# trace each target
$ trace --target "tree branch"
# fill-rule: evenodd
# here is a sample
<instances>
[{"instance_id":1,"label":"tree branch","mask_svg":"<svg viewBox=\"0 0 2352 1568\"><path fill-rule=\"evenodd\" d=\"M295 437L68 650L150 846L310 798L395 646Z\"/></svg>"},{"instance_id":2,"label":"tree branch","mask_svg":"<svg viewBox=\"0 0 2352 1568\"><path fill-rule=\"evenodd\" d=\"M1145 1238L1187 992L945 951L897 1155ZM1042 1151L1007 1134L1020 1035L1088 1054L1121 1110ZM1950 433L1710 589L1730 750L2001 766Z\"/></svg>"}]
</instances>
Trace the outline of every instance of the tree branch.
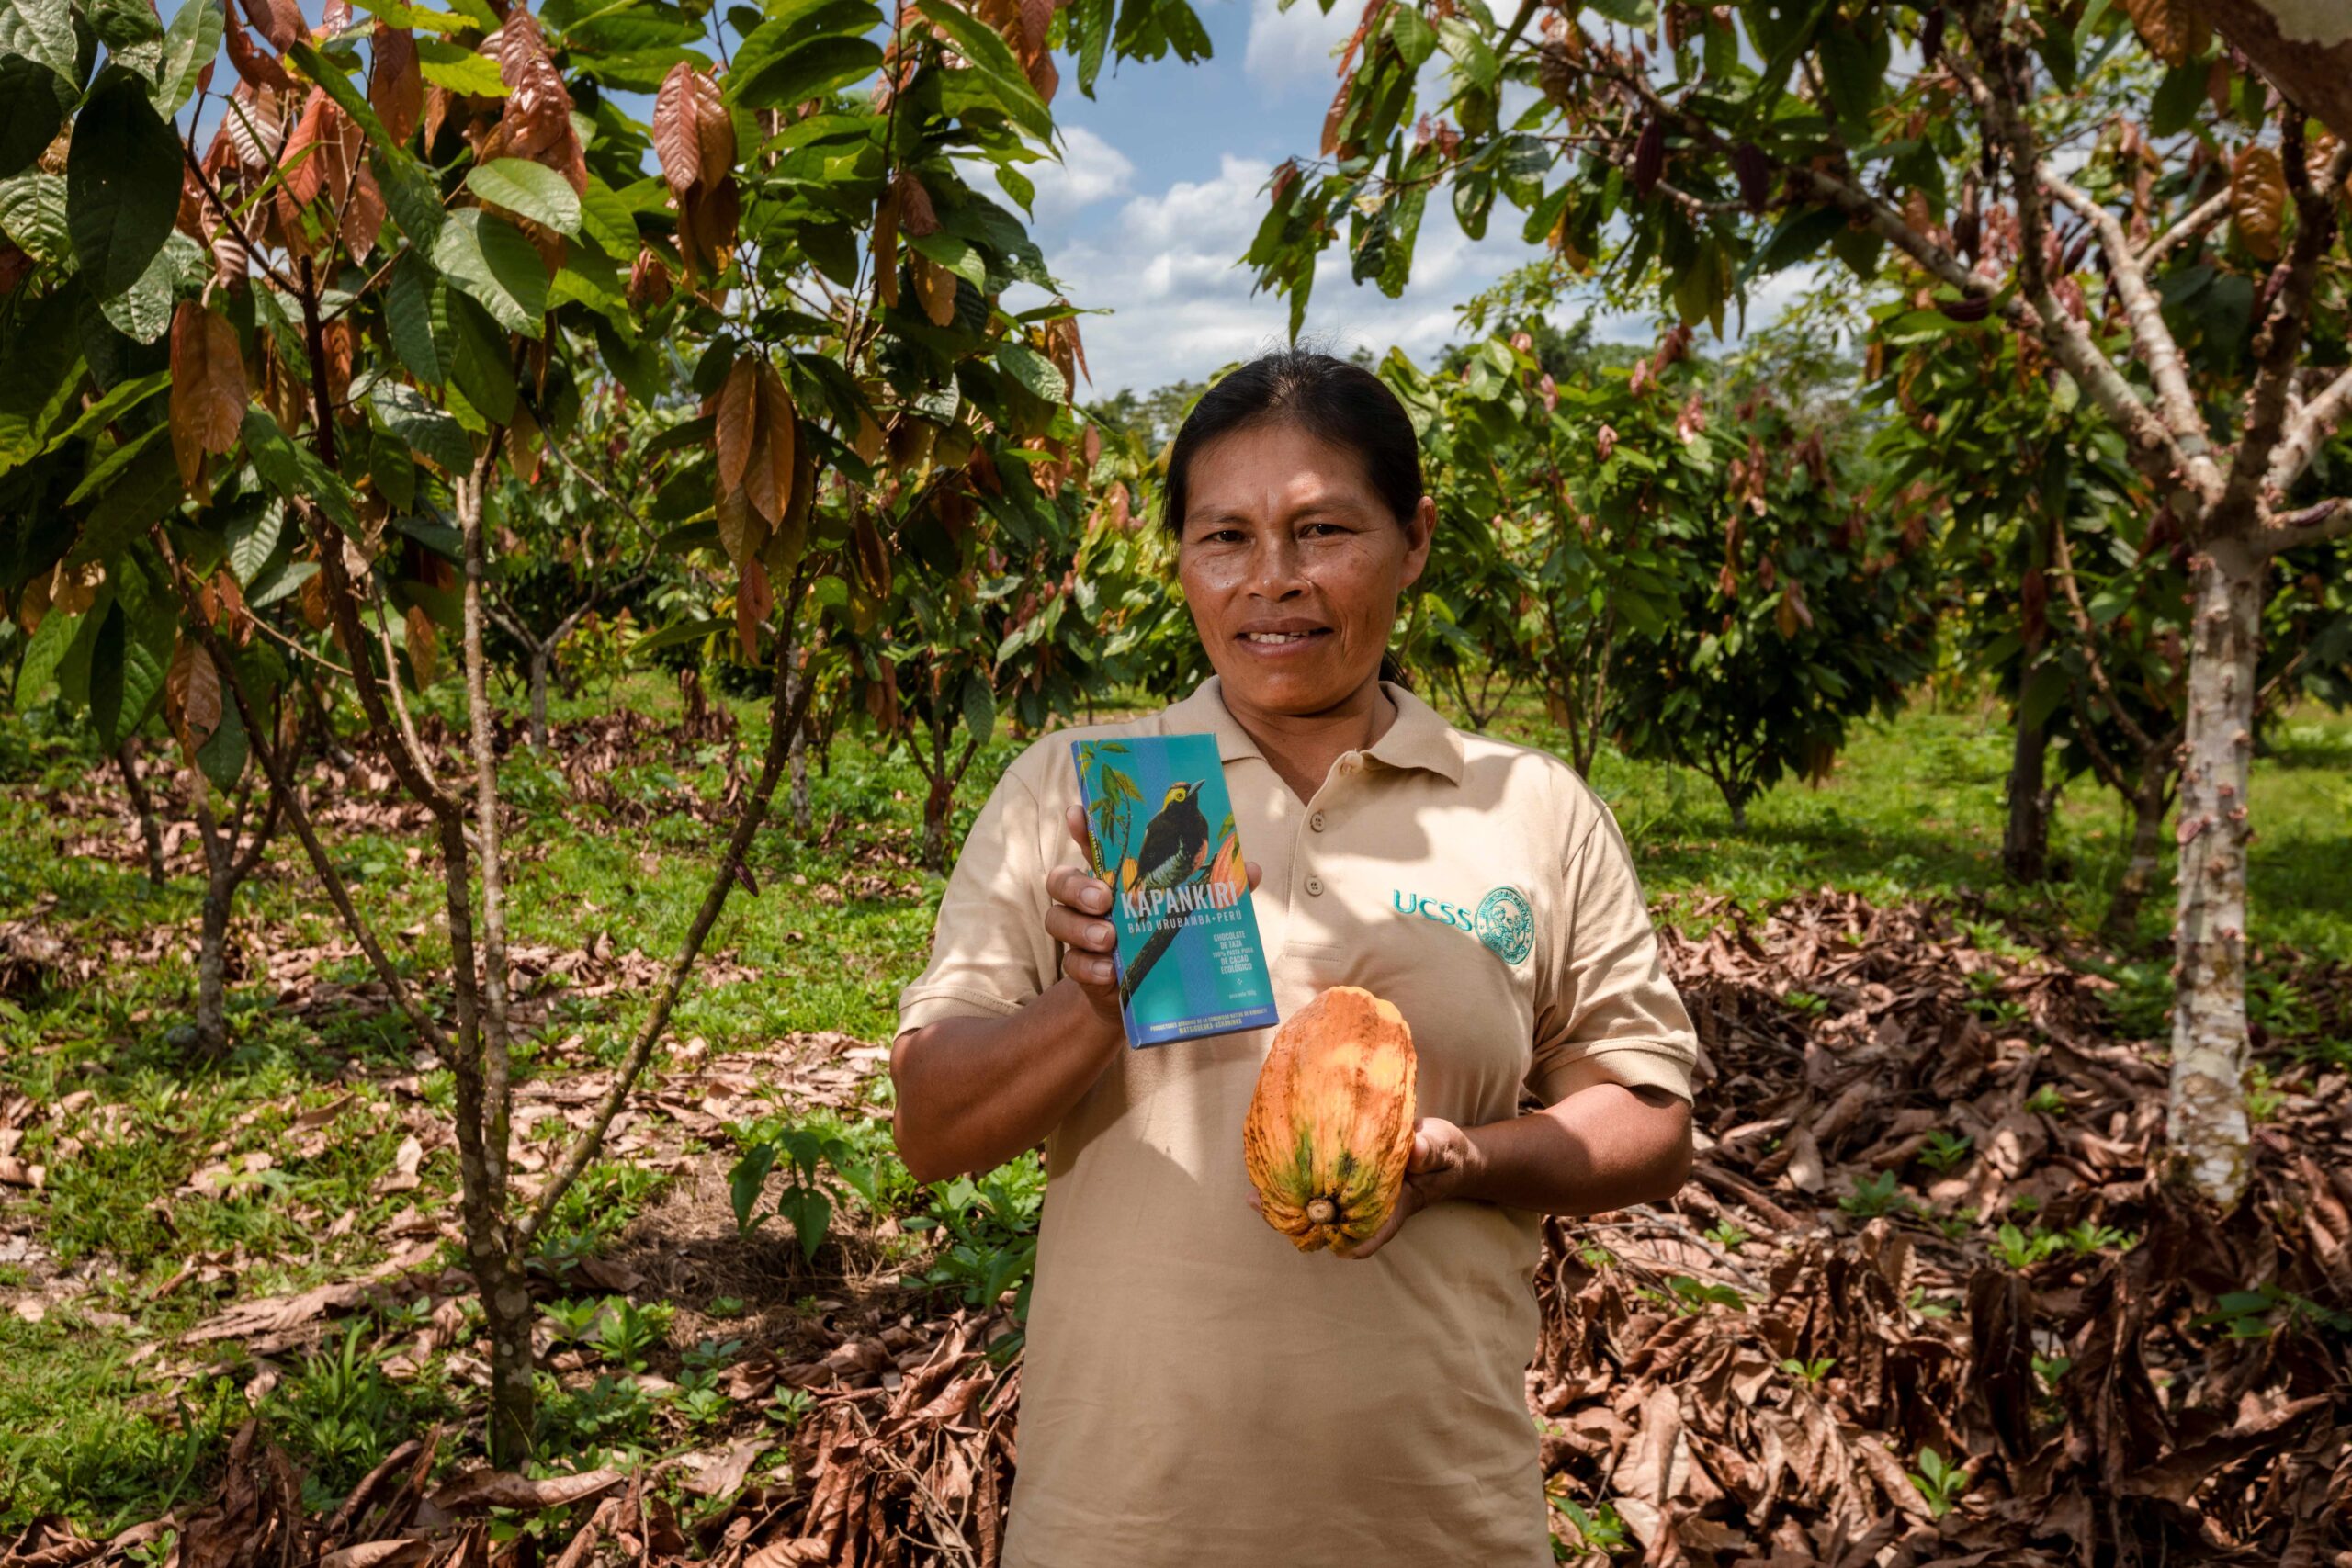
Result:
<instances>
[{"instance_id":1,"label":"tree branch","mask_svg":"<svg viewBox=\"0 0 2352 1568\"><path fill-rule=\"evenodd\" d=\"M2297 512L2273 517L2255 530L2250 541L2258 553L2268 558L2305 545L2315 544L2352 534L2352 498L2339 497L2324 501Z\"/></svg>"},{"instance_id":2,"label":"tree branch","mask_svg":"<svg viewBox=\"0 0 2352 1568\"><path fill-rule=\"evenodd\" d=\"M507 1183L511 1109L511 1043L508 1017L508 977L503 855L500 843L493 716L490 705L482 631L483 584L486 575L483 516L484 492L497 460L501 432L494 423L469 476L457 480L454 498L460 520L465 581L463 598L463 661L469 709L469 741L474 773L475 829L482 890L483 1019L482 1022L483 1112L487 1120L482 1153L491 1204L503 1209Z\"/></svg>"},{"instance_id":3,"label":"tree branch","mask_svg":"<svg viewBox=\"0 0 2352 1568\"><path fill-rule=\"evenodd\" d=\"M2283 493L2304 473L2322 445L2352 411L2352 369L2347 369L2304 404L2290 423L2272 457L2266 484Z\"/></svg>"},{"instance_id":4,"label":"tree branch","mask_svg":"<svg viewBox=\"0 0 2352 1568\"><path fill-rule=\"evenodd\" d=\"M726 845L701 905L650 1013L589 1125L582 1131L527 1213L514 1225L518 1246L527 1246L598 1151L615 1116L650 1059L704 944L738 879L738 869L763 823L787 758L791 735L799 728L814 682L800 682L796 694L790 679L800 602L816 556L804 553L780 602L786 619L777 640L772 676L769 733L762 771Z\"/></svg>"},{"instance_id":5,"label":"tree branch","mask_svg":"<svg viewBox=\"0 0 2352 1568\"><path fill-rule=\"evenodd\" d=\"M286 814L340 918L364 953L393 1004L414 1031L446 1058L450 1049L447 1036L424 1009L355 907L347 886L318 839L306 807L280 753L271 740L228 648L203 615L201 604L160 523L150 526L150 536L161 553L191 625L226 682L246 728L249 746L261 763L275 794L284 800Z\"/></svg>"},{"instance_id":6,"label":"tree branch","mask_svg":"<svg viewBox=\"0 0 2352 1568\"><path fill-rule=\"evenodd\" d=\"M2209 521L2212 533L2233 535L2256 525L2266 500L2263 491L2281 441L2321 261L2333 245L2336 235L2334 191L2352 167L2352 146L2338 148L2318 189L2313 188L2305 162L2302 116L2290 109L2282 130L2282 164L2297 212L2297 231L2288 255L2277 265L2263 293L2276 301L2257 328L2253 344L2257 369L2247 397L2247 414L2224 491Z\"/></svg>"}]
</instances>

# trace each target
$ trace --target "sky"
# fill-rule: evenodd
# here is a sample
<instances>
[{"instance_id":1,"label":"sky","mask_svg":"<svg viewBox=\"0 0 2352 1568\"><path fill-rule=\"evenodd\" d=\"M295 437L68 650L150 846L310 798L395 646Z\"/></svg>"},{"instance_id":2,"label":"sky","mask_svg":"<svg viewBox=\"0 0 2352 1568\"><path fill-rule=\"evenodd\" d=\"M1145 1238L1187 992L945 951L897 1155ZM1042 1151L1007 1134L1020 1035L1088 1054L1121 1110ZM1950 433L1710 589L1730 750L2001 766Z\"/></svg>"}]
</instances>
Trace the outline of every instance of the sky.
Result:
<instances>
[{"instance_id":1,"label":"sky","mask_svg":"<svg viewBox=\"0 0 2352 1568\"><path fill-rule=\"evenodd\" d=\"M1238 264L1268 209L1266 180L1285 156L1313 157L1337 82L1335 55L1362 13L1356 0L1339 0L1328 17L1306 0L1281 13L1272 0L1193 0L1215 46L1212 59L1191 66L1171 56L1151 64L1106 61L1092 100L1077 91L1075 63L1058 57L1061 84L1052 106L1064 143L1062 163L1027 165L1037 189L1031 231L1074 304L1110 312L1080 320L1092 383L1080 399L1205 378L1218 367L1286 340L1288 302L1271 291L1252 295L1253 270ZM1463 336L1455 306L1540 250L1518 238L1517 211L1499 202L1484 241L1468 242L1442 200L1430 202L1417 244L1410 283L1398 299L1351 280L1343 243L1322 255L1302 333L1343 355L1362 344L1381 355L1395 344L1421 362ZM1004 303L1016 310L1043 300L1045 295L1017 285ZM1615 335L1646 339L1647 324L1625 321Z\"/></svg>"}]
</instances>

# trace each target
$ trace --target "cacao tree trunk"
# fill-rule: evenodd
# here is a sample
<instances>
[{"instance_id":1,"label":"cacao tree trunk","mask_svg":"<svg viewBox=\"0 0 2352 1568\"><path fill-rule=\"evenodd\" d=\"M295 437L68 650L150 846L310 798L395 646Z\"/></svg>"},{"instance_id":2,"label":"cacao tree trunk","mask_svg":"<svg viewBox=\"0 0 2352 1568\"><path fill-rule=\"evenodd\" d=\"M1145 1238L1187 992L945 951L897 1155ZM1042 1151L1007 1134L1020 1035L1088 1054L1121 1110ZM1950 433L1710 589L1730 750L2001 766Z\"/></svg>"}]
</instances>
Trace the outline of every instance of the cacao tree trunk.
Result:
<instances>
[{"instance_id":1,"label":"cacao tree trunk","mask_svg":"<svg viewBox=\"0 0 2352 1568\"><path fill-rule=\"evenodd\" d=\"M198 977L198 1000L195 1021L198 1047L208 1055L218 1055L226 1049L225 1004L225 963L233 888L228 869L216 865L208 871L207 889L202 902Z\"/></svg>"},{"instance_id":2,"label":"cacao tree trunk","mask_svg":"<svg viewBox=\"0 0 2352 1568\"><path fill-rule=\"evenodd\" d=\"M159 887L168 880L161 829L151 796L139 774L133 740L126 737L118 748L115 758L140 827L146 861L147 874L150 883Z\"/></svg>"},{"instance_id":3,"label":"cacao tree trunk","mask_svg":"<svg viewBox=\"0 0 2352 1568\"><path fill-rule=\"evenodd\" d=\"M2224 1210L2235 1203L2248 1178L2249 1130L2242 1087L2248 1049L2245 987L2247 801L2264 563L2243 540L2223 537L2193 558L2193 622L2185 740L2176 836L2179 848L2173 1051L2167 1135L2174 1172Z\"/></svg>"},{"instance_id":4,"label":"cacao tree trunk","mask_svg":"<svg viewBox=\"0 0 2352 1568\"><path fill-rule=\"evenodd\" d=\"M530 719L530 745L536 752L544 753L550 745L547 714L548 673L551 649L546 646L534 644L530 647L528 667Z\"/></svg>"},{"instance_id":5,"label":"cacao tree trunk","mask_svg":"<svg viewBox=\"0 0 2352 1568\"><path fill-rule=\"evenodd\" d=\"M2024 884L2041 883L2048 875L2049 796L2044 785L2049 735L2045 724L2017 724L2008 784L2008 813L2002 854L2004 871L2011 880Z\"/></svg>"},{"instance_id":6,"label":"cacao tree trunk","mask_svg":"<svg viewBox=\"0 0 2352 1568\"><path fill-rule=\"evenodd\" d=\"M808 726L805 719L793 725L788 744L789 810L795 836L804 840L811 834L812 807L808 758ZM786 650L790 662L786 684L786 702L796 714L806 709L805 686L808 677L798 657L799 649L796 646Z\"/></svg>"},{"instance_id":7,"label":"cacao tree trunk","mask_svg":"<svg viewBox=\"0 0 2352 1568\"><path fill-rule=\"evenodd\" d=\"M2135 939L2140 913L2160 874L2160 835L2168 803L2168 767L2161 758L2148 759L2141 784L2131 799L2133 822L2127 863L2102 925L2102 938L2118 948L2129 947Z\"/></svg>"},{"instance_id":8,"label":"cacao tree trunk","mask_svg":"<svg viewBox=\"0 0 2352 1568\"><path fill-rule=\"evenodd\" d=\"M926 796L921 850L922 863L928 869L936 872L945 870L946 844L946 823L952 796L944 773L933 778Z\"/></svg>"}]
</instances>

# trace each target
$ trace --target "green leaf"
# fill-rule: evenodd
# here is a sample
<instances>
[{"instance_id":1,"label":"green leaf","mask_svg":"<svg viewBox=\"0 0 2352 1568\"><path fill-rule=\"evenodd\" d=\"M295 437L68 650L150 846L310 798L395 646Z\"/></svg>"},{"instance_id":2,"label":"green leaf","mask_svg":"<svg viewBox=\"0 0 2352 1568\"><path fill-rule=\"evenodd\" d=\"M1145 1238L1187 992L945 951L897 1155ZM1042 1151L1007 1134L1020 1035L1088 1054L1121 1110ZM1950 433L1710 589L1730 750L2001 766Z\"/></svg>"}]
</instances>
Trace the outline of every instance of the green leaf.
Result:
<instances>
[{"instance_id":1,"label":"green leaf","mask_svg":"<svg viewBox=\"0 0 2352 1568\"><path fill-rule=\"evenodd\" d=\"M984 260L978 251L966 240L944 231L909 239L908 243L914 250L944 266L985 293L989 285Z\"/></svg>"},{"instance_id":2,"label":"green leaf","mask_svg":"<svg viewBox=\"0 0 2352 1568\"><path fill-rule=\"evenodd\" d=\"M451 348L450 378L457 391L475 411L503 424L514 419L517 392L507 336L487 310L469 296L455 290L444 290Z\"/></svg>"},{"instance_id":3,"label":"green leaf","mask_svg":"<svg viewBox=\"0 0 2352 1568\"><path fill-rule=\"evenodd\" d=\"M84 16L97 41L104 46L110 61L153 80L161 60L164 28L147 0L84 0Z\"/></svg>"},{"instance_id":4,"label":"green leaf","mask_svg":"<svg viewBox=\"0 0 2352 1568\"><path fill-rule=\"evenodd\" d=\"M573 239L581 235L582 201L560 174L541 164L519 158L500 158L473 167L467 175L466 185L481 200L541 224Z\"/></svg>"},{"instance_id":5,"label":"green leaf","mask_svg":"<svg viewBox=\"0 0 2352 1568\"><path fill-rule=\"evenodd\" d=\"M99 311L111 325L135 342L145 344L156 342L170 328L176 295L199 289L211 271L210 258L203 247L175 229L136 284L123 293L100 301Z\"/></svg>"},{"instance_id":6,"label":"green leaf","mask_svg":"<svg viewBox=\"0 0 2352 1568\"><path fill-rule=\"evenodd\" d=\"M78 55L69 0L0 0L0 53L17 55L47 67L61 80L70 83L79 80Z\"/></svg>"},{"instance_id":7,"label":"green leaf","mask_svg":"<svg viewBox=\"0 0 2352 1568\"><path fill-rule=\"evenodd\" d=\"M421 37L416 39L420 73L424 79L452 92L465 95L503 97L508 93L496 62L468 48L440 39Z\"/></svg>"},{"instance_id":8,"label":"green leaf","mask_svg":"<svg viewBox=\"0 0 2352 1568\"><path fill-rule=\"evenodd\" d=\"M882 64L882 50L864 37L820 37L792 45L763 62L755 74L746 74L741 61L728 77L729 103L743 108L774 108L792 106L832 93L874 73ZM775 24L769 23L752 35L754 39ZM861 4L854 9L872 10Z\"/></svg>"},{"instance_id":9,"label":"green leaf","mask_svg":"<svg viewBox=\"0 0 2352 1568\"><path fill-rule=\"evenodd\" d=\"M481 303L502 328L533 337L539 336L547 309L548 280L538 251L518 227L503 218L475 209L451 213L434 249L433 261L452 284Z\"/></svg>"},{"instance_id":10,"label":"green leaf","mask_svg":"<svg viewBox=\"0 0 2352 1568\"><path fill-rule=\"evenodd\" d=\"M111 751L142 722L161 692L178 623L178 605L167 584L151 579L139 556L125 556L112 580L116 584L115 600L92 651L87 689L89 709L102 750Z\"/></svg>"},{"instance_id":11,"label":"green leaf","mask_svg":"<svg viewBox=\"0 0 2352 1568\"><path fill-rule=\"evenodd\" d=\"M154 442L145 446L137 458L101 497L85 522L75 545L65 559L69 567L95 560L113 566L119 556L177 503L183 490L169 442Z\"/></svg>"},{"instance_id":12,"label":"green leaf","mask_svg":"<svg viewBox=\"0 0 2352 1568\"><path fill-rule=\"evenodd\" d=\"M370 400L384 427L413 451L433 462L447 475L461 475L469 469L473 456L471 443L456 419L433 405L417 390L393 380L379 381L370 393Z\"/></svg>"},{"instance_id":13,"label":"green leaf","mask_svg":"<svg viewBox=\"0 0 2352 1568\"><path fill-rule=\"evenodd\" d=\"M587 238L616 262L633 262L641 244L632 209L603 180L592 174L589 177L587 193L580 201L582 229Z\"/></svg>"},{"instance_id":14,"label":"green leaf","mask_svg":"<svg viewBox=\"0 0 2352 1568\"><path fill-rule=\"evenodd\" d=\"M182 148L169 126L158 116L140 78L118 67L107 67L77 118L67 165L67 218L75 253L97 299L105 299L137 284L173 229L181 188Z\"/></svg>"},{"instance_id":15,"label":"green leaf","mask_svg":"<svg viewBox=\"0 0 2352 1568\"><path fill-rule=\"evenodd\" d=\"M68 497L67 507L77 507L92 496L102 492L114 483L118 477L149 448L164 438L166 432L164 425L155 424L121 443L93 464Z\"/></svg>"},{"instance_id":16,"label":"green leaf","mask_svg":"<svg viewBox=\"0 0 2352 1568\"><path fill-rule=\"evenodd\" d=\"M227 535L227 558L240 587L251 587L274 556L281 540L286 508L282 502L273 499L257 510L236 518L230 525Z\"/></svg>"},{"instance_id":17,"label":"green leaf","mask_svg":"<svg viewBox=\"0 0 2352 1568\"><path fill-rule=\"evenodd\" d=\"M387 284L385 319L392 345L401 363L418 381L437 387L447 378L449 358L435 307L435 295L443 286L426 261L413 249L404 251L394 264Z\"/></svg>"},{"instance_id":18,"label":"green leaf","mask_svg":"<svg viewBox=\"0 0 2352 1568\"><path fill-rule=\"evenodd\" d=\"M977 671L967 671L961 691L960 712L970 737L985 744L992 735L996 720L996 705L990 682Z\"/></svg>"},{"instance_id":19,"label":"green leaf","mask_svg":"<svg viewBox=\"0 0 2352 1568\"><path fill-rule=\"evenodd\" d=\"M999 367L1027 390L1050 404L1059 404L1068 399L1068 388L1057 367L1042 355L1021 344L1006 342L999 344L995 357Z\"/></svg>"},{"instance_id":20,"label":"green leaf","mask_svg":"<svg viewBox=\"0 0 2352 1568\"><path fill-rule=\"evenodd\" d=\"M346 532L356 531L355 498L341 477L326 468L313 451L291 442L267 411L257 405L247 408L241 434L253 466L263 480L290 502L311 502L326 512L331 520Z\"/></svg>"},{"instance_id":21,"label":"green leaf","mask_svg":"<svg viewBox=\"0 0 2352 1568\"><path fill-rule=\"evenodd\" d=\"M166 33L152 100L158 113L169 120L194 96L203 69L214 62L225 31L225 11L216 0L184 0Z\"/></svg>"},{"instance_id":22,"label":"green leaf","mask_svg":"<svg viewBox=\"0 0 2352 1568\"><path fill-rule=\"evenodd\" d=\"M33 170L0 182L0 232L39 260L54 264L70 264L72 257L70 237L66 221L65 177Z\"/></svg>"},{"instance_id":23,"label":"green leaf","mask_svg":"<svg viewBox=\"0 0 2352 1568\"><path fill-rule=\"evenodd\" d=\"M49 437L42 450L54 451L75 439L93 434L114 422L129 410L168 385L170 378L168 370L161 370L117 384L88 407L68 425Z\"/></svg>"},{"instance_id":24,"label":"green leaf","mask_svg":"<svg viewBox=\"0 0 2352 1568\"><path fill-rule=\"evenodd\" d=\"M74 94L66 82L45 65L18 54L0 55L0 176L13 176L30 166L53 140L72 105Z\"/></svg>"},{"instance_id":25,"label":"green leaf","mask_svg":"<svg viewBox=\"0 0 2352 1568\"><path fill-rule=\"evenodd\" d=\"M1417 72L1436 50L1438 34L1415 6L1392 6L1388 11L1390 34L1407 68Z\"/></svg>"},{"instance_id":26,"label":"green leaf","mask_svg":"<svg viewBox=\"0 0 2352 1568\"><path fill-rule=\"evenodd\" d=\"M197 751L197 764L209 782L223 792L233 790L246 767L250 754L249 739L243 721L242 713L233 698L224 693L218 725Z\"/></svg>"},{"instance_id":27,"label":"green leaf","mask_svg":"<svg viewBox=\"0 0 2352 1568\"><path fill-rule=\"evenodd\" d=\"M405 149L378 143L370 149L370 165L390 217L415 247L429 252L439 238L446 218L435 182Z\"/></svg>"},{"instance_id":28,"label":"green leaf","mask_svg":"<svg viewBox=\"0 0 2352 1568\"><path fill-rule=\"evenodd\" d=\"M45 694L44 689L53 682L59 665L78 632L81 617L52 610L46 615L26 648L16 676L13 701L16 711L22 713Z\"/></svg>"}]
</instances>

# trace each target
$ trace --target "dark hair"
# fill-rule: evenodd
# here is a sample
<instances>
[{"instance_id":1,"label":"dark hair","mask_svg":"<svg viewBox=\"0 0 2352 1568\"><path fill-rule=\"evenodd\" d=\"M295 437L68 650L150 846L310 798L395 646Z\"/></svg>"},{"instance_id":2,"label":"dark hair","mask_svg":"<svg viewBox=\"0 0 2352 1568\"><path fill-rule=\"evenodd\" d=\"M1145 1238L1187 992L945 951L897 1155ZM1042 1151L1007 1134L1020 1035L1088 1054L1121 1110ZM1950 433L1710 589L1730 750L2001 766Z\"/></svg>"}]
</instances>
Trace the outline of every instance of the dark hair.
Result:
<instances>
[{"instance_id":1,"label":"dark hair","mask_svg":"<svg viewBox=\"0 0 2352 1568\"><path fill-rule=\"evenodd\" d=\"M1408 525L1425 492L1417 431L1396 396L1370 369L1326 353L1293 345L1262 353L1213 385L1198 399L1175 436L1170 453L1160 525L1171 536L1181 535L1188 501L1189 465L1203 446L1221 436L1266 423L1287 422L1329 445L1350 451L1361 460L1373 489L1401 525ZM1385 651L1380 678L1409 685L1401 664Z\"/></svg>"}]
</instances>

